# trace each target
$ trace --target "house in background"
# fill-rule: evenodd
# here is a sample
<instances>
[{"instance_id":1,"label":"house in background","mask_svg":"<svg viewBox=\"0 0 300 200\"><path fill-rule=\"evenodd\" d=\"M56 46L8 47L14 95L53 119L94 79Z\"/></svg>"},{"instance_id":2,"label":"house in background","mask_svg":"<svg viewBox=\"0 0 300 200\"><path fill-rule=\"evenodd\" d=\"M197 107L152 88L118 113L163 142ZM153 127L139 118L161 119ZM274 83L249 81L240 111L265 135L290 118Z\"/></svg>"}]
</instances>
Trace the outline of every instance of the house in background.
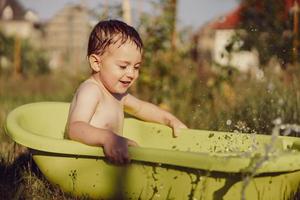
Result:
<instances>
[{"instance_id":1,"label":"house in background","mask_svg":"<svg viewBox=\"0 0 300 200\"><path fill-rule=\"evenodd\" d=\"M237 32L242 30L237 30L237 27L240 22L240 18L239 13L242 7L238 7L238 8L223 16L214 19L201 28L196 34L196 50L198 55L202 55L197 59L200 63L204 59L208 59L212 61L213 65L227 67L232 67L242 72L249 73L255 76L259 73L261 73L259 69L259 59L258 54L255 50L249 51L240 50L241 45L241 41L237 40L233 43L234 52L228 52L227 47L233 40Z\"/></svg>"},{"instance_id":2,"label":"house in background","mask_svg":"<svg viewBox=\"0 0 300 200\"><path fill-rule=\"evenodd\" d=\"M251 74L257 77L257 76L261 77L263 75L261 70L259 70L260 65L259 58L259 52L254 49L250 51L241 50L241 46L244 42L240 40L235 40L236 33L243 34L248 34L243 30L238 30L238 24L242 23L241 14L244 8L243 4L240 4L238 7L225 15L213 20L200 29L196 35L196 50L202 59L204 56L208 57L217 65L226 67L230 66L235 68L242 72L246 72ZM300 0L282 0L284 3L284 7L282 8L284 12L284 17L288 20L294 12L296 4L300 5ZM280 71L280 64L275 58L271 60L272 64L276 66L275 69ZM233 51L231 53L226 50L227 46L234 41L232 47ZM260 0L255 1L259 7Z\"/></svg>"},{"instance_id":3,"label":"house in background","mask_svg":"<svg viewBox=\"0 0 300 200\"><path fill-rule=\"evenodd\" d=\"M0 0L0 28L3 33L9 36L15 37L19 37L23 39L28 39L34 44L38 46L41 37L41 33L39 21L39 18L37 14L31 10L28 10L23 7L17 0Z\"/></svg>"},{"instance_id":4,"label":"house in background","mask_svg":"<svg viewBox=\"0 0 300 200\"><path fill-rule=\"evenodd\" d=\"M218 20L210 24L210 27L215 31L214 42L214 47L212 50L212 56L215 63L222 66L228 66L233 67L237 69L242 72L246 72L254 75L259 72L259 57L258 52L254 49L250 51L242 50L240 49L242 45L242 41L234 39L238 32L243 32L243 30L239 30L237 29L239 22L241 24L240 13L244 7L240 6L225 16L222 17ZM232 52L228 52L227 48L232 42Z\"/></svg>"},{"instance_id":5,"label":"house in background","mask_svg":"<svg viewBox=\"0 0 300 200\"><path fill-rule=\"evenodd\" d=\"M33 11L25 9L18 0L0 0L0 29L5 35L15 37L23 40L27 40L35 47L46 53L49 60L49 66L52 70L57 69L61 69L72 72L76 72L87 69L86 65L87 40L92 27L91 24L90 12L88 8L83 5L83 3L75 5L73 4L68 4L54 15L52 18L45 22L41 23L38 15Z\"/></svg>"},{"instance_id":6,"label":"house in background","mask_svg":"<svg viewBox=\"0 0 300 200\"><path fill-rule=\"evenodd\" d=\"M53 69L63 68L71 72L75 72L85 67L87 50L88 37L92 27L89 14L89 9L82 4L75 5L71 4L65 6L62 10L58 11L55 16L48 21L44 26L45 37L44 40L44 48L48 53L50 60L50 67Z\"/></svg>"},{"instance_id":7,"label":"house in background","mask_svg":"<svg viewBox=\"0 0 300 200\"><path fill-rule=\"evenodd\" d=\"M29 42L33 47L39 48L41 44L40 42L42 37L42 33L38 15L34 12L30 10L25 9L17 0L0 0L0 30L2 34L8 36L6 37L14 38L13 52L7 52L6 55L0 55L0 71L3 69L13 69L14 75L18 75L22 72L21 59L21 46L22 40L30 41ZM11 60L9 55L13 55L14 59Z\"/></svg>"}]
</instances>

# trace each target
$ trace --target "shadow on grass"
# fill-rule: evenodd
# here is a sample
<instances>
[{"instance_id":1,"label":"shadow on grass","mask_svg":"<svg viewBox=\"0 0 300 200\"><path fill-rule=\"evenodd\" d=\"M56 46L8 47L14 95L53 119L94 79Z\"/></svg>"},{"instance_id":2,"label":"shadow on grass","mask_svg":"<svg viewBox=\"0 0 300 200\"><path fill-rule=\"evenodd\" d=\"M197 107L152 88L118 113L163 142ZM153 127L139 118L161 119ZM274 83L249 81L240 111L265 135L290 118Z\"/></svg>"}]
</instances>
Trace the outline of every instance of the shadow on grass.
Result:
<instances>
[{"instance_id":1,"label":"shadow on grass","mask_svg":"<svg viewBox=\"0 0 300 200\"><path fill-rule=\"evenodd\" d=\"M300 187L298 187L298 191L293 195L295 196L292 196L291 200L300 200Z\"/></svg>"},{"instance_id":2,"label":"shadow on grass","mask_svg":"<svg viewBox=\"0 0 300 200\"><path fill-rule=\"evenodd\" d=\"M75 197L69 194L64 193L58 186L55 186L48 182L32 159L32 155L27 151L21 153L14 159L9 159L13 162L10 162L0 156L0 200L22 200L41 199L45 200L49 199L62 200L88 200L88 197Z\"/></svg>"},{"instance_id":3,"label":"shadow on grass","mask_svg":"<svg viewBox=\"0 0 300 200\"><path fill-rule=\"evenodd\" d=\"M21 195L25 187L23 183L24 179L23 180L23 175L25 170L29 170L33 173L39 176L40 176L40 173L33 161L31 155L27 152L21 154L11 163L6 162L3 158L1 158L0 163L0 199L21 199Z\"/></svg>"}]
</instances>

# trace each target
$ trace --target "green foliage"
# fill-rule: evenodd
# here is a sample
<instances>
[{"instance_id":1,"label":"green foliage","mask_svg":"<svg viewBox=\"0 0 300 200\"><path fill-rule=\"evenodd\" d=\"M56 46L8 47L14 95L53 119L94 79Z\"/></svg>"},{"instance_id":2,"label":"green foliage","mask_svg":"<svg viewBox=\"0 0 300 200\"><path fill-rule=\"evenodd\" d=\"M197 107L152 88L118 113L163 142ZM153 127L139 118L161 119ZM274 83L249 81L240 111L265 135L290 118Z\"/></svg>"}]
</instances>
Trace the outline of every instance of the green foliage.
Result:
<instances>
[{"instance_id":1,"label":"green foliage","mask_svg":"<svg viewBox=\"0 0 300 200\"><path fill-rule=\"evenodd\" d=\"M163 5L156 8L160 11L157 17L144 16L139 29L143 39L145 46L143 67L134 92L141 98L152 102L159 105L164 108L168 109L185 122L192 128L229 131L254 132L270 134L274 126L272 122L277 118L281 118L284 123L300 123L299 118L291 117L296 115L300 110L299 105L300 101L299 97L295 98L291 98L299 88L294 83L294 87L288 87L280 80L283 75L271 73L273 71L266 71L265 76L263 80L256 80L229 67L221 68L217 74L207 69L209 73L198 70L200 66L192 59L191 50L192 45L190 40L186 40L186 35L183 35L184 31L179 31L178 38L179 44L177 49L172 49L170 34L168 31L170 26L170 21L165 18L166 13ZM293 80L298 81L298 77Z\"/></svg>"},{"instance_id":2,"label":"green foliage","mask_svg":"<svg viewBox=\"0 0 300 200\"><path fill-rule=\"evenodd\" d=\"M122 15L122 5L119 3L114 2L113 4L111 3L108 4L108 1L104 3L99 3L96 7L91 10L90 9L90 14L93 20L97 21L101 20L116 19L120 19Z\"/></svg>"},{"instance_id":3,"label":"green foliage","mask_svg":"<svg viewBox=\"0 0 300 200\"><path fill-rule=\"evenodd\" d=\"M272 57L276 57L279 61L282 67L286 69L286 65L293 62L293 58L292 54L293 50L293 46L292 42L295 36L293 33L293 18L292 14L287 11L285 5L285 1L276 1L276 3L272 0L242 0L243 6L244 4L244 9L241 13L241 22L239 28L246 30L247 34L240 35L244 42L243 49L250 50L255 47L258 50L260 59L262 66L268 63Z\"/></svg>"},{"instance_id":4,"label":"green foliage","mask_svg":"<svg viewBox=\"0 0 300 200\"><path fill-rule=\"evenodd\" d=\"M300 104L299 87L299 80L295 78L295 84L289 85L289 86L282 82L278 76L273 74L270 72L263 81L259 81L235 80L235 85L232 89L239 95L236 99L236 104L229 113L228 111L226 118L232 121L231 125L229 126L229 130L239 130L245 132L254 132L266 134L270 134L274 126L273 121L280 118L283 123L300 124L299 112L300 110L299 102Z\"/></svg>"},{"instance_id":5,"label":"green foliage","mask_svg":"<svg viewBox=\"0 0 300 200\"><path fill-rule=\"evenodd\" d=\"M48 64L48 60L45 53L39 49L32 46L28 40L19 39L12 36L8 36L4 34L0 30L0 50L1 60L5 60L7 62L0 64L0 74L10 74L14 71L13 66L14 68L14 58L15 60L14 54L16 53L15 46L16 40L20 40L20 53L21 69L21 74L26 75L34 74L32 75L49 73L50 72Z\"/></svg>"},{"instance_id":6,"label":"green foliage","mask_svg":"<svg viewBox=\"0 0 300 200\"><path fill-rule=\"evenodd\" d=\"M137 94L144 97L149 100L151 99L154 103L168 103L168 99L175 97L173 93L176 90L178 94L182 92L190 86L192 81L197 77L192 72L195 68L195 63L192 62L187 47L189 43L182 43L178 49L172 49L172 19L169 8L167 7L168 1L161 1L160 6L156 5L156 9L160 11L158 16L152 17L145 15L142 18L139 30L142 36L144 43L144 54L142 72L138 81L138 90ZM187 75L188 74L193 74L191 79L187 81L182 81L182 76ZM181 38L177 39L181 41ZM150 97L150 92L152 93Z\"/></svg>"},{"instance_id":7,"label":"green foliage","mask_svg":"<svg viewBox=\"0 0 300 200\"><path fill-rule=\"evenodd\" d=\"M0 75L1 73L2 75L3 71L13 70L9 68L13 59L13 55L12 53L14 49L14 39L11 37L9 37L5 36L0 30Z\"/></svg>"},{"instance_id":8,"label":"green foliage","mask_svg":"<svg viewBox=\"0 0 300 200\"><path fill-rule=\"evenodd\" d=\"M11 60L12 58L12 54L10 53L14 51L13 50L14 41L12 37L9 37L5 36L0 30L0 55L4 56L10 59Z\"/></svg>"},{"instance_id":9,"label":"green foliage","mask_svg":"<svg viewBox=\"0 0 300 200\"><path fill-rule=\"evenodd\" d=\"M23 41L22 44L21 51L22 69L24 74L45 74L50 72L50 70L48 64L49 62L45 53L42 51L33 47L28 41Z\"/></svg>"}]
</instances>

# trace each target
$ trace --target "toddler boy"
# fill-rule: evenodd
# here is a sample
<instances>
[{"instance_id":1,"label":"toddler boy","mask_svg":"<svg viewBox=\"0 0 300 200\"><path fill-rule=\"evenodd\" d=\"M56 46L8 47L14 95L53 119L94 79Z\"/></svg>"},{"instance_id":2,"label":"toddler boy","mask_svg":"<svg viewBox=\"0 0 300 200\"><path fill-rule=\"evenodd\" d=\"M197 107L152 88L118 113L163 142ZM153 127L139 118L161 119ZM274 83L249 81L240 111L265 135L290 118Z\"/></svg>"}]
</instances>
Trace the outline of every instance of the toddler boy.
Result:
<instances>
[{"instance_id":1,"label":"toddler boy","mask_svg":"<svg viewBox=\"0 0 300 200\"><path fill-rule=\"evenodd\" d=\"M100 21L92 31L89 38L88 49L88 59L92 72L91 76L79 86L74 96L70 106L67 128L67 137L85 144L95 146L103 146L105 156L111 162L117 164L125 164L129 162L128 150L128 146L137 146L136 142L122 136L123 123L124 117L124 110L130 114L144 120L164 124L172 128L176 138L178 129L187 127L183 123L170 113L150 103L138 99L127 92L138 77L142 59L143 45L141 38L135 29L123 22L116 20Z\"/></svg>"}]
</instances>

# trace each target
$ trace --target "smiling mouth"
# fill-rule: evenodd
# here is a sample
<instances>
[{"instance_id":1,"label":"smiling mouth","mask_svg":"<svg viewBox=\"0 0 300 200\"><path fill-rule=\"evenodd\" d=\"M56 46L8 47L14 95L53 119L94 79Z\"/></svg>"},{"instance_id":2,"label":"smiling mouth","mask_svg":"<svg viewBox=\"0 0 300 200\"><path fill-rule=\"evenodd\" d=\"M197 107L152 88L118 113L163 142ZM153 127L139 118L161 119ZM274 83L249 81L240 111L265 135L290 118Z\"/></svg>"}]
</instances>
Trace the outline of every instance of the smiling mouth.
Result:
<instances>
[{"instance_id":1,"label":"smiling mouth","mask_svg":"<svg viewBox=\"0 0 300 200\"><path fill-rule=\"evenodd\" d=\"M132 82L130 81L120 81L121 83L125 85L128 85Z\"/></svg>"}]
</instances>

